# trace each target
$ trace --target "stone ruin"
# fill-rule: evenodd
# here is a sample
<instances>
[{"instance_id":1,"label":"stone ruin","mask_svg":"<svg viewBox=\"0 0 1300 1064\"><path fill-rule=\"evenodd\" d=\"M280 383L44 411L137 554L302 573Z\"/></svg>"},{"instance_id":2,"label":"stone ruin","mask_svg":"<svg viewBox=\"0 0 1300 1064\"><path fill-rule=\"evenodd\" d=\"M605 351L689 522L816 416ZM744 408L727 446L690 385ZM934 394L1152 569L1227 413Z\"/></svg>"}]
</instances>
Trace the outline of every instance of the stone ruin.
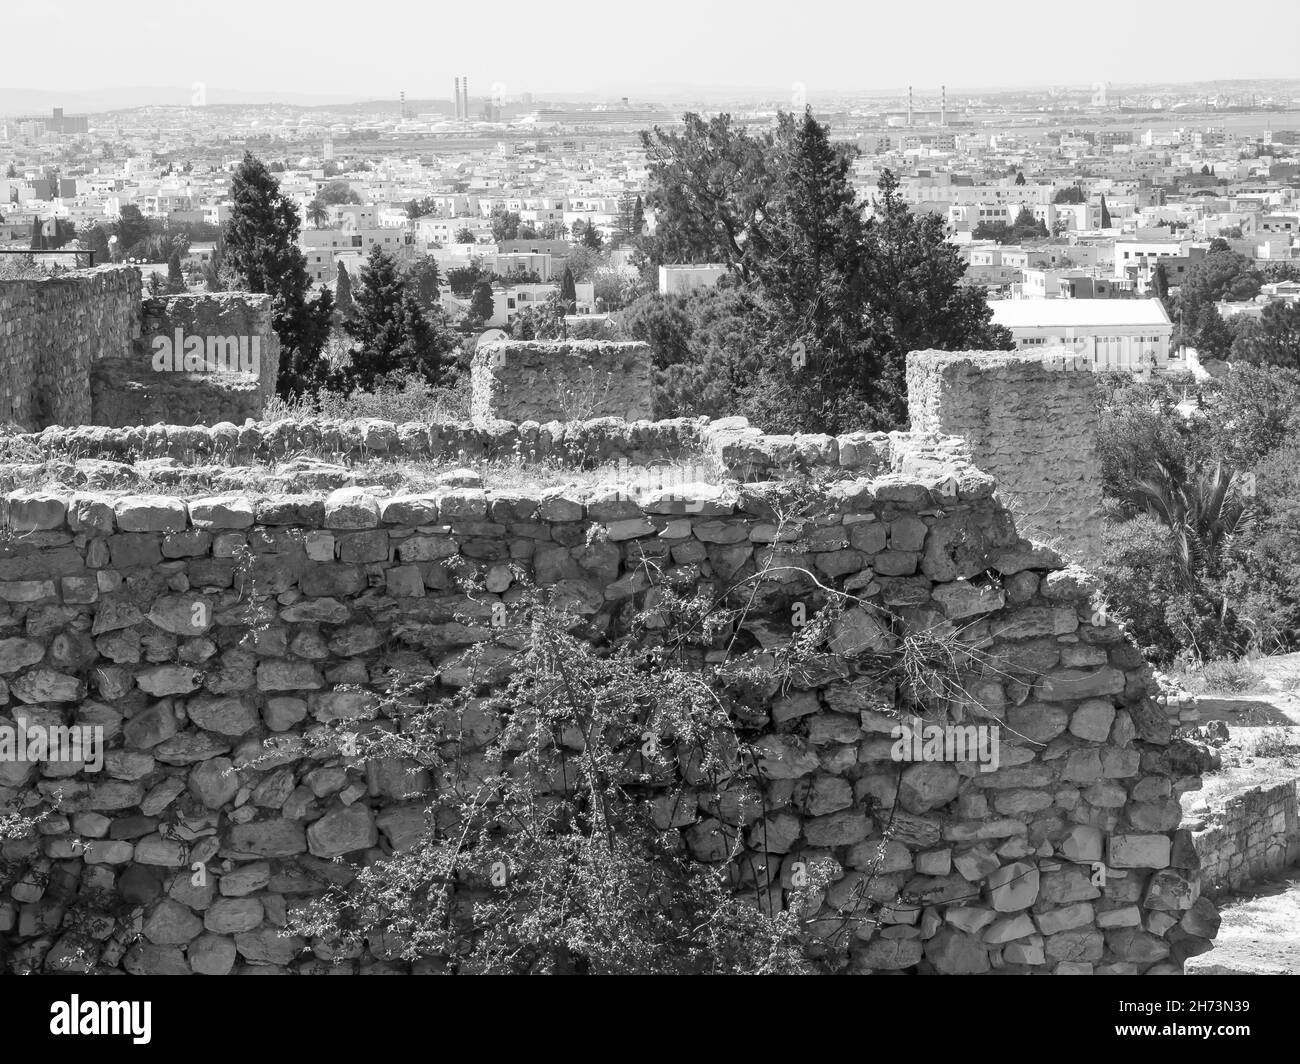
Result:
<instances>
[{"instance_id":1,"label":"stone ruin","mask_svg":"<svg viewBox=\"0 0 1300 1064\"><path fill-rule=\"evenodd\" d=\"M651 349L646 343L578 340L569 342L529 341L499 341L485 344L475 352L471 368L472 414L477 421L501 420L513 423L586 420L611 416L631 423L652 417L653 382Z\"/></svg>"},{"instance_id":2,"label":"stone ruin","mask_svg":"<svg viewBox=\"0 0 1300 1064\"><path fill-rule=\"evenodd\" d=\"M142 299L140 272L131 266L103 266L35 280L0 281L0 418L21 429L41 429L51 425L190 425L261 418L266 402L274 395L281 347L271 322L271 297L238 292ZM175 348L179 359L164 358Z\"/></svg>"},{"instance_id":3,"label":"stone ruin","mask_svg":"<svg viewBox=\"0 0 1300 1064\"><path fill-rule=\"evenodd\" d=\"M980 418L1014 429L1000 385L1017 382L1026 428L1044 410L1083 410L1050 396L1089 387L1084 377L1041 378L1020 359L993 359L980 383L978 358L925 352L908 367L924 423L965 424L974 442L928 432L770 437L738 418L675 425L561 426L558 432L629 448L684 439L707 450L736 480L631 494L619 483L528 491L447 485L427 494L396 496L373 484L255 494L230 484L221 494L136 495L76 489L10 492L3 513L13 538L0 548L0 714L6 723L96 725L108 740L102 766L0 762L0 812L51 806L37 839L5 843L1 855L24 871L0 897L0 940L10 970L202 974L410 970L378 942L341 956L327 943L281 935L287 912L417 839L428 825L420 795L436 785L419 766L394 760L363 765L308 741L267 761L262 743L344 722L362 731L393 727L379 712L383 677L394 669L432 669L448 691L474 682L460 659L465 646L489 638L493 605L512 600L517 568L540 588L557 590L588 620L615 629L656 593L645 573L653 565L694 586L728 587L777 563L741 628L762 648L793 636L791 604L817 595L815 581L857 597L834 628L846 668L796 683L771 701L749 782L762 800L700 806L684 778L663 780L659 800L696 859L719 862L739 843L745 885L781 905L798 864L824 858L835 863L816 926L846 929L855 972L1173 974L1213 944L1218 914L1201 892L1198 852L1181 824L1179 795L1199 785L1197 750L1175 735L1178 708L1160 706L1151 672L1123 631L1099 611L1090 577L1066 555L1024 537L993 476L970 453L1001 454ZM897 762L889 693L853 669L853 655L886 648L899 631L958 630L985 664L966 678L970 717L1002 733L995 772L972 760ZM468 441L557 442L554 428L525 423L403 427L381 422L140 432L137 441L254 456L306 434L400 458ZM779 518L763 483L822 466L841 470L793 521ZM75 922L72 905L99 892L120 902L122 915ZM481 720L462 734L461 757L476 757L495 723ZM468 598L452 576L475 572L494 590ZM251 595L268 619L251 639L241 604ZM51 451L77 441L73 430L32 436ZM1071 490L1056 506L1075 500L1087 518L1088 495Z\"/></svg>"}]
</instances>

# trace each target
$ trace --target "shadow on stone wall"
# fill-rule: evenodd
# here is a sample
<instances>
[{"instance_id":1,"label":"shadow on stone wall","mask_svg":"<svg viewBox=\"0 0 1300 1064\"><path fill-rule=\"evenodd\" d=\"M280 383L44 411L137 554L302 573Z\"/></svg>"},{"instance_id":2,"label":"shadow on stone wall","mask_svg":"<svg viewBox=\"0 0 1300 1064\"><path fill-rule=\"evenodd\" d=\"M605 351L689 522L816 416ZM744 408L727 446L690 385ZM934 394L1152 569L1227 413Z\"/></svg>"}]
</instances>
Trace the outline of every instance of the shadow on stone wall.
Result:
<instances>
[{"instance_id":1,"label":"shadow on stone wall","mask_svg":"<svg viewBox=\"0 0 1300 1064\"><path fill-rule=\"evenodd\" d=\"M0 418L23 428L87 424L108 426L211 423L259 418L274 390L279 363L279 341L271 326L270 296L243 293L218 293L143 300L139 270L129 266L104 266L33 281L0 281L0 321L4 328L4 358L0 362Z\"/></svg>"}]
</instances>

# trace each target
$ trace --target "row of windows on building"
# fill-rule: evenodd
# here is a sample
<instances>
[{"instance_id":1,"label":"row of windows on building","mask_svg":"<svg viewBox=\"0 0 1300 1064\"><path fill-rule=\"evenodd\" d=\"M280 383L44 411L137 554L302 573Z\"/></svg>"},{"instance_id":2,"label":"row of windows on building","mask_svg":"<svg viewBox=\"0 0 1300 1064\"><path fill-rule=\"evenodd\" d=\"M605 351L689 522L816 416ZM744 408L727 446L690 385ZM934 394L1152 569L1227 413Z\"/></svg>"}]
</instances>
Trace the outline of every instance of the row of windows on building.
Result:
<instances>
[{"instance_id":1,"label":"row of windows on building","mask_svg":"<svg viewBox=\"0 0 1300 1064\"><path fill-rule=\"evenodd\" d=\"M1150 343L1157 344L1162 342L1160 336L1106 336L1102 337L1061 338L1031 337L1020 338L1017 342L1021 346L1042 346L1050 343L1054 346L1072 344L1076 346L1086 344L1090 339L1099 345L1121 344L1126 341L1138 344Z\"/></svg>"}]
</instances>

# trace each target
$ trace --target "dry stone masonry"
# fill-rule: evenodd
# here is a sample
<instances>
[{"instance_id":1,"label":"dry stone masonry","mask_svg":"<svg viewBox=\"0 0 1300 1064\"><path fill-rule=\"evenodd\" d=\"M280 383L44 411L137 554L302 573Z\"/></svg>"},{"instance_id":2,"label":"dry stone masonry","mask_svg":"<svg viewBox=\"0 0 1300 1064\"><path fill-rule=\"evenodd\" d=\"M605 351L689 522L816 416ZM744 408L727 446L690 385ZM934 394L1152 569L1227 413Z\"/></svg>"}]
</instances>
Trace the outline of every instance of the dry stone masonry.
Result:
<instances>
[{"instance_id":1,"label":"dry stone masonry","mask_svg":"<svg viewBox=\"0 0 1300 1064\"><path fill-rule=\"evenodd\" d=\"M764 433L742 417L715 419L696 417L651 422L605 418L568 422L490 422L398 423L380 419L295 419L237 424L50 427L39 433L14 435L16 450L55 459L125 462L164 459L190 464L213 462L228 465L275 462L292 455L310 454L347 462L389 458L440 461L508 460L557 464L582 470L624 463L631 469L676 463L697 466L717 463L710 476L720 472L742 481L797 478L814 471L870 475L929 458L945 461L968 456L964 441L932 434L852 432L838 437L821 434L776 435Z\"/></svg>"},{"instance_id":2,"label":"dry stone masonry","mask_svg":"<svg viewBox=\"0 0 1300 1064\"><path fill-rule=\"evenodd\" d=\"M585 340L568 342L502 341L485 344L476 351L471 368L472 414L476 421L502 419L514 423L582 420L600 417L614 417L629 421L651 418L653 409L652 352L646 343Z\"/></svg>"},{"instance_id":3,"label":"dry stone masonry","mask_svg":"<svg viewBox=\"0 0 1300 1064\"><path fill-rule=\"evenodd\" d=\"M755 886L781 901L797 863L827 857L835 863L818 926L839 926L850 909L853 969L864 971L1176 974L1185 959L1209 949L1218 917L1200 893L1195 850L1180 826L1179 794L1199 784L1139 654L1114 624L1098 624L1087 574L1020 536L990 477L971 465L956 442L917 434L884 447L877 471L817 489L804 517L784 522L761 486L733 484L631 497L617 485L529 492L451 486L429 495L393 497L355 486L326 494L188 497L14 491L4 507L13 539L0 549L0 721L99 726L108 739L103 765L0 762L0 812L53 805L35 840L5 843L0 856L24 870L0 901L0 938L12 971L110 970L186 974L405 970L380 944L340 957L329 944L281 935L288 913L373 860L410 845L426 825L420 796L437 784L407 764L361 764L314 740L332 723L391 730L378 696L394 671L433 672L449 691L470 682L460 652L489 638L493 603L514 601L521 576L561 596L599 626L618 626L653 599L647 560L681 582L723 589L775 564L743 629L766 648L792 636L791 602L816 592L809 577L864 601L840 617L833 636L846 667L796 683L772 702L755 753L761 812L749 801L696 807L680 781L665 783L673 824L697 859L715 862L739 836ZM884 615L915 631L951 625L989 664L968 685L985 721L1003 729L997 771L966 761L898 763L880 685L854 672L853 657L885 645ZM489 590L469 598L453 578L476 572ZM486 720L465 737L464 757L494 729ZM748 426L731 425L732 445L744 447ZM268 758L265 742L300 737Z\"/></svg>"},{"instance_id":4,"label":"dry stone masonry","mask_svg":"<svg viewBox=\"0 0 1300 1064\"><path fill-rule=\"evenodd\" d=\"M1228 798L1221 808L1193 805L1186 825L1191 831L1200 860L1202 889L1208 894L1214 895L1278 873L1300 861L1300 783L1293 779L1276 784L1259 786Z\"/></svg>"},{"instance_id":5,"label":"dry stone masonry","mask_svg":"<svg viewBox=\"0 0 1300 1064\"><path fill-rule=\"evenodd\" d=\"M92 365L102 358L125 353L139 332L140 275L137 269L107 266L36 280L0 281L0 419L24 427L91 422L93 414L89 381Z\"/></svg>"},{"instance_id":6,"label":"dry stone masonry","mask_svg":"<svg viewBox=\"0 0 1300 1064\"><path fill-rule=\"evenodd\" d=\"M140 335L124 358L104 357L93 364L91 374L93 424L102 426L179 425L237 422L258 417L275 393L281 343L272 326L270 296L238 292L146 299L142 304Z\"/></svg>"},{"instance_id":7,"label":"dry stone masonry","mask_svg":"<svg viewBox=\"0 0 1300 1064\"><path fill-rule=\"evenodd\" d=\"M912 429L964 438L977 465L996 477L1026 530L1082 562L1097 559L1103 525L1100 462L1097 447L1098 415L1095 405L1095 376L1091 373L1041 355L1000 352L947 352L934 350L910 353L907 362L908 405Z\"/></svg>"},{"instance_id":8,"label":"dry stone masonry","mask_svg":"<svg viewBox=\"0 0 1300 1064\"><path fill-rule=\"evenodd\" d=\"M0 281L0 419L24 429L63 425L117 425L184 424L259 417L274 389L279 360L279 340L271 327L270 296L236 292L142 300L140 270L129 266L102 266L37 280ZM260 357L256 373L158 372L152 365L155 337L175 338L198 337L206 351L215 340L223 351L228 340L256 342Z\"/></svg>"}]
</instances>

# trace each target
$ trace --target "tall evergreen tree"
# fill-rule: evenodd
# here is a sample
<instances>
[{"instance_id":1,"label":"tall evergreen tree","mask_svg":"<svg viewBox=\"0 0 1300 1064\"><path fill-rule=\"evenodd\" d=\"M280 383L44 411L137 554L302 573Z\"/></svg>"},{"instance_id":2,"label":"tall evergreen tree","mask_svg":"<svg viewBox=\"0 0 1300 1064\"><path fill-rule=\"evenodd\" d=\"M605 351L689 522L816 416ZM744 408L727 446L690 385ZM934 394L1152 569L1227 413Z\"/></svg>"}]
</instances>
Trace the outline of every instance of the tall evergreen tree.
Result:
<instances>
[{"instance_id":1,"label":"tall evergreen tree","mask_svg":"<svg viewBox=\"0 0 1300 1064\"><path fill-rule=\"evenodd\" d=\"M577 303L576 284L572 270L566 264L562 277L560 287L560 296L566 307L572 308Z\"/></svg>"},{"instance_id":2,"label":"tall evergreen tree","mask_svg":"<svg viewBox=\"0 0 1300 1064\"><path fill-rule=\"evenodd\" d=\"M947 240L943 219L935 213L914 214L899 195L897 178L887 168L879 179L874 214L866 223L865 249L868 326L882 367L880 387L883 407L897 424L902 424L906 414L904 366L909 351L930 349L951 350L1012 349L1011 332L991 323L992 314L982 288L960 284L967 268L958 249Z\"/></svg>"},{"instance_id":3,"label":"tall evergreen tree","mask_svg":"<svg viewBox=\"0 0 1300 1064\"><path fill-rule=\"evenodd\" d=\"M324 289L314 298L309 298L311 287L305 256L297 244L300 228L298 209L282 192L262 161L247 153L233 176L231 189L232 211L224 233L227 262L248 291L272 295L272 322L282 345L277 390L281 396L313 393L330 383L330 370L321 353L330 331L333 302L329 289Z\"/></svg>"},{"instance_id":4,"label":"tall evergreen tree","mask_svg":"<svg viewBox=\"0 0 1300 1064\"><path fill-rule=\"evenodd\" d=\"M593 222L589 220L584 228L581 241L584 246L592 250L598 251L602 249L603 241L600 233Z\"/></svg>"},{"instance_id":5,"label":"tall evergreen tree","mask_svg":"<svg viewBox=\"0 0 1300 1064\"><path fill-rule=\"evenodd\" d=\"M1226 359L1231 349L1235 338L1231 327L1224 321L1215 304L1208 303L1203 305L1198 315L1194 339L1198 353L1203 358Z\"/></svg>"},{"instance_id":6,"label":"tall evergreen tree","mask_svg":"<svg viewBox=\"0 0 1300 1064\"><path fill-rule=\"evenodd\" d=\"M1168 274L1164 263L1158 261L1152 272L1152 294L1165 305L1166 312L1170 311L1171 304L1169 290Z\"/></svg>"},{"instance_id":7,"label":"tall evergreen tree","mask_svg":"<svg viewBox=\"0 0 1300 1064\"><path fill-rule=\"evenodd\" d=\"M186 284L181 265L179 251L173 251L168 259L167 294L183 294L186 290Z\"/></svg>"},{"instance_id":8,"label":"tall evergreen tree","mask_svg":"<svg viewBox=\"0 0 1300 1064\"><path fill-rule=\"evenodd\" d=\"M344 264L340 262L337 269L335 296L335 304L339 312L345 319L353 313L354 307L351 278Z\"/></svg>"},{"instance_id":9,"label":"tall evergreen tree","mask_svg":"<svg viewBox=\"0 0 1300 1064\"><path fill-rule=\"evenodd\" d=\"M1112 224L1111 216L1107 207L1104 194L1100 195L1100 227L1103 229L1110 229Z\"/></svg>"},{"instance_id":10,"label":"tall evergreen tree","mask_svg":"<svg viewBox=\"0 0 1300 1064\"><path fill-rule=\"evenodd\" d=\"M806 111L802 116L780 115L775 129L754 135L733 126L725 114L706 123L696 115L685 115L683 130L642 135L650 162L651 198L657 213L656 232L641 242L652 264L720 262L730 270L737 294L712 302L736 306L745 323L711 331L704 357L709 392L729 391L732 411L740 398L764 426L817 425L820 432L899 427L906 415L904 359L911 349L1009 349L1010 332L993 325L983 290L961 284L966 266L937 214L913 214L898 192L898 181L889 170L882 174L872 216L865 221L849 175L853 149L830 143L829 132ZM664 369L685 381L695 367L669 366ZM794 390L798 404L780 398Z\"/></svg>"},{"instance_id":11,"label":"tall evergreen tree","mask_svg":"<svg viewBox=\"0 0 1300 1064\"><path fill-rule=\"evenodd\" d=\"M437 261L432 255L426 255L414 261L407 269L406 274L407 283L428 313L437 310L442 280Z\"/></svg>"},{"instance_id":12,"label":"tall evergreen tree","mask_svg":"<svg viewBox=\"0 0 1300 1064\"><path fill-rule=\"evenodd\" d=\"M481 281L475 285L468 314L478 322L484 323L491 319L495 310L492 287L488 281Z\"/></svg>"},{"instance_id":13,"label":"tall evergreen tree","mask_svg":"<svg viewBox=\"0 0 1300 1064\"><path fill-rule=\"evenodd\" d=\"M645 227L644 207L641 195L639 193L635 199L632 217L632 233L633 237L637 237L641 235Z\"/></svg>"},{"instance_id":14,"label":"tall evergreen tree","mask_svg":"<svg viewBox=\"0 0 1300 1064\"><path fill-rule=\"evenodd\" d=\"M344 324L344 330L354 342L350 365L345 372L350 387L371 390L378 378L389 373L405 370L418 373L431 383L439 383L442 355L451 349L449 339L426 316L415 295L408 287L393 258L375 244L360 271L359 284L353 294L353 313Z\"/></svg>"}]
</instances>

